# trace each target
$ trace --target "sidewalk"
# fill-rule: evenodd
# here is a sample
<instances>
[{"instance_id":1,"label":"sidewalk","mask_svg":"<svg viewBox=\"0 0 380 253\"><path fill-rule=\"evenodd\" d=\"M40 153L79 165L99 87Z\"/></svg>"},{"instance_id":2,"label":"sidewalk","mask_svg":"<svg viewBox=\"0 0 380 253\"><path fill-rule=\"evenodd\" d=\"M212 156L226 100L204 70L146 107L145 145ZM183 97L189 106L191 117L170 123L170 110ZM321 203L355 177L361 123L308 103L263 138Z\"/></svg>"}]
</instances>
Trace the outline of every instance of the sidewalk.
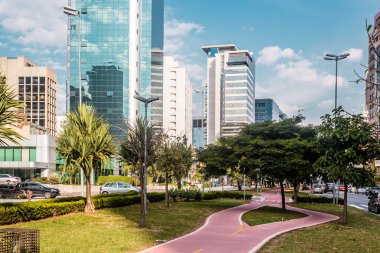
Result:
<instances>
[{"instance_id":1,"label":"sidewalk","mask_svg":"<svg viewBox=\"0 0 380 253\"><path fill-rule=\"evenodd\" d=\"M289 210L293 210L307 214L308 216L303 218L286 221L260 225L251 227L243 223L241 218L244 213L266 205L281 207L280 196L272 194L265 194L265 201L259 201L224 210L216 213L210 216L202 227L195 231L182 237L173 240L142 251L141 253L232 253L230 252L239 253L256 252L267 242L271 239L283 233L300 228L312 226L332 221L339 218L333 215L286 206Z\"/></svg>"}]
</instances>

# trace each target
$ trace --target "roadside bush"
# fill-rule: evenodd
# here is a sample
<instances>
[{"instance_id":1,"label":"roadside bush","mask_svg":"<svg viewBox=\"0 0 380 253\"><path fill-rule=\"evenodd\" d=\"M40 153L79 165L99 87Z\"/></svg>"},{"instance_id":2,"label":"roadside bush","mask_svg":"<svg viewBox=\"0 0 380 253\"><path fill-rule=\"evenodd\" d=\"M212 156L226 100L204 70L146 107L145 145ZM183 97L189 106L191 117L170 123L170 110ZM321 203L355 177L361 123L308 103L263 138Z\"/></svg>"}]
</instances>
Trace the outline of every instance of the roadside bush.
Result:
<instances>
[{"instance_id":1,"label":"roadside bush","mask_svg":"<svg viewBox=\"0 0 380 253\"><path fill-rule=\"evenodd\" d=\"M140 182L138 178L127 176L100 176L98 179L98 185L102 185L109 182L123 182L128 183L134 186L136 186L140 185Z\"/></svg>"},{"instance_id":2,"label":"roadside bush","mask_svg":"<svg viewBox=\"0 0 380 253\"><path fill-rule=\"evenodd\" d=\"M47 182L50 184L60 184L61 182L61 178L59 174L57 173L51 173L47 178Z\"/></svg>"},{"instance_id":3,"label":"roadside bush","mask_svg":"<svg viewBox=\"0 0 380 253\"><path fill-rule=\"evenodd\" d=\"M209 200L219 198L239 199L244 199L244 195L242 192L238 191L212 191L208 192L205 192L203 195L203 199L205 200ZM253 195L251 193L247 193L247 191L245 195L246 199L251 199Z\"/></svg>"},{"instance_id":4,"label":"roadside bush","mask_svg":"<svg viewBox=\"0 0 380 253\"><path fill-rule=\"evenodd\" d=\"M297 198L297 202L308 203L332 203L332 199L330 198L318 196L314 196L308 195L310 196L298 196ZM339 200L339 204L343 205L344 204L344 200L340 198Z\"/></svg>"},{"instance_id":5,"label":"roadside bush","mask_svg":"<svg viewBox=\"0 0 380 253\"><path fill-rule=\"evenodd\" d=\"M69 197L67 198L61 198L37 201L17 203L4 203L0 204L0 225L3 225L42 219L67 214L77 212L83 212L85 204L85 197ZM93 201L97 209L116 207L120 207L138 203L140 203L140 195L137 195L136 192L127 192L129 193L121 194L97 195L93 196ZM150 202L157 202L165 199L165 193L148 193L147 196Z\"/></svg>"},{"instance_id":6,"label":"roadside bush","mask_svg":"<svg viewBox=\"0 0 380 253\"><path fill-rule=\"evenodd\" d=\"M48 183L47 178L48 177L42 177L38 178L33 178L32 181L34 182L38 182L43 184L47 184Z\"/></svg>"}]
</instances>

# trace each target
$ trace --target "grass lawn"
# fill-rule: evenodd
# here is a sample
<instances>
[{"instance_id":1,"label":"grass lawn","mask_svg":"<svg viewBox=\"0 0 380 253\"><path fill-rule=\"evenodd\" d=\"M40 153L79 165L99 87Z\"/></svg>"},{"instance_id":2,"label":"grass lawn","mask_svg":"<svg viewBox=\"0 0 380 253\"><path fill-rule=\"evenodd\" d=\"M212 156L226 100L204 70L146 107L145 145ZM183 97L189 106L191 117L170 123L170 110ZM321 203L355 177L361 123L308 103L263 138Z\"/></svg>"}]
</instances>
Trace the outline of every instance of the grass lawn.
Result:
<instances>
[{"instance_id":1,"label":"grass lawn","mask_svg":"<svg viewBox=\"0 0 380 253\"><path fill-rule=\"evenodd\" d=\"M147 227L143 229L138 227L140 205L133 205L125 207L98 210L95 214L88 214L80 213L37 221L29 222L8 226L0 226L0 228L8 227L29 228L40 229L41 248L41 252L47 252L51 253L58 252L83 253L110 252L114 253L121 252L135 252L156 244L156 240L168 240L190 232L203 224L207 216L214 212L231 207L243 204L243 201L230 199L217 199L199 202L180 202L172 203L169 209L164 208L164 202L153 203L149 204L147 220Z\"/></svg>"},{"instance_id":2,"label":"grass lawn","mask_svg":"<svg viewBox=\"0 0 380 253\"><path fill-rule=\"evenodd\" d=\"M264 206L255 210L250 211L246 213L243 215L242 220L251 226L269 223L281 221L291 220L292 219L301 218L306 216L308 216L301 213L293 211L288 210L284 213L280 208L268 206Z\"/></svg>"},{"instance_id":3,"label":"grass lawn","mask_svg":"<svg viewBox=\"0 0 380 253\"><path fill-rule=\"evenodd\" d=\"M314 253L348 252L352 253L373 252L380 252L380 217L354 208L349 207L349 222L346 226L337 221L314 227L293 231L282 235L269 242L259 253L275 252L280 253L290 252L294 253L303 252ZM292 206L313 210L329 213L341 216L342 210L342 206L337 206L330 204L317 204L299 203Z\"/></svg>"}]
</instances>

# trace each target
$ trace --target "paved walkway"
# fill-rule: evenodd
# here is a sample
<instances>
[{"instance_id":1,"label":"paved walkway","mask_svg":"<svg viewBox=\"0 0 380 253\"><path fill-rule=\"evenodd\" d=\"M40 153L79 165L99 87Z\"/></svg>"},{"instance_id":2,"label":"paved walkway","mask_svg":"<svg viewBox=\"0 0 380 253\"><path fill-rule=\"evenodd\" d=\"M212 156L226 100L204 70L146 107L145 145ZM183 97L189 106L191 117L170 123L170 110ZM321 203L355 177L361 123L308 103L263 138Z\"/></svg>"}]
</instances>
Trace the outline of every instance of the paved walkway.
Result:
<instances>
[{"instance_id":1,"label":"paved walkway","mask_svg":"<svg viewBox=\"0 0 380 253\"><path fill-rule=\"evenodd\" d=\"M283 233L297 229L317 225L339 219L333 215L287 206L287 210L294 210L308 215L307 217L281 222L259 225L252 227L242 222L241 218L244 213L258 208L267 205L279 207L281 206L280 196L276 194L265 194L265 200L253 202L221 211L214 214L208 217L204 225L197 230L184 236L153 247L140 252L147 253L239 253L256 252L266 243L271 239Z\"/></svg>"}]
</instances>

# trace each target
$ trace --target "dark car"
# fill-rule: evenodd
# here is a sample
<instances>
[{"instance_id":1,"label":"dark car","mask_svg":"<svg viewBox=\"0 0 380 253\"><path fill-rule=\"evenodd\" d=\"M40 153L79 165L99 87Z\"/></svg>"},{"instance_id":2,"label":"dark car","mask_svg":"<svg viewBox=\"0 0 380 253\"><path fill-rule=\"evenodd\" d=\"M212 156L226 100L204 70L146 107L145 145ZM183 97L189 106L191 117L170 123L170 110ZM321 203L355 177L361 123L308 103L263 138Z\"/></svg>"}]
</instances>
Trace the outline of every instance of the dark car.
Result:
<instances>
[{"instance_id":1,"label":"dark car","mask_svg":"<svg viewBox=\"0 0 380 253\"><path fill-rule=\"evenodd\" d=\"M26 196L27 191L31 191L33 197L36 196L42 196L46 198L54 198L59 195L60 195L60 193L59 189L53 188L48 187L40 183L36 182L23 182L16 185L16 190L17 194L21 197Z\"/></svg>"},{"instance_id":2,"label":"dark car","mask_svg":"<svg viewBox=\"0 0 380 253\"><path fill-rule=\"evenodd\" d=\"M325 188L325 192L329 192L333 193L333 191L334 183L326 183Z\"/></svg>"},{"instance_id":3,"label":"dark car","mask_svg":"<svg viewBox=\"0 0 380 253\"><path fill-rule=\"evenodd\" d=\"M11 184L0 184L0 198L15 197L16 193L16 190L15 185Z\"/></svg>"},{"instance_id":4,"label":"dark car","mask_svg":"<svg viewBox=\"0 0 380 253\"><path fill-rule=\"evenodd\" d=\"M372 186L374 187L369 187L367 190L366 195L368 196L372 196L370 195L376 194L380 192L380 187L378 186Z\"/></svg>"},{"instance_id":5,"label":"dark car","mask_svg":"<svg viewBox=\"0 0 380 253\"><path fill-rule=\"evenodd\" d=\"M378 214L380 214L380 198L379 193L371 193L368 198L369 198L368 207L368 211L370 212L374 212Z\"/></svg>"}]
</instances>

